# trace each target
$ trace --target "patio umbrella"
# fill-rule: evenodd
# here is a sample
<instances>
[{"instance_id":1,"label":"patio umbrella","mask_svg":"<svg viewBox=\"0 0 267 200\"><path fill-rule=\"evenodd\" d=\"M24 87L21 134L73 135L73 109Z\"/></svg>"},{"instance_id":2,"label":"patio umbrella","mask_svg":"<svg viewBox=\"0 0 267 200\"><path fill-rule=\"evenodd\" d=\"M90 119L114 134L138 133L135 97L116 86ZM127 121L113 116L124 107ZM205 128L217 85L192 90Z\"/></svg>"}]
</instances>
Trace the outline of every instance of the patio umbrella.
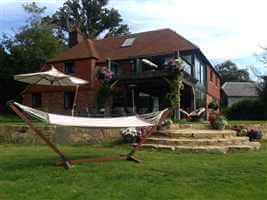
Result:
<instances>
[{"instance_id":1,"label":"patio umbrella","mask_svg":"<svg viewBox=\"0 0 267 200\"><path fill-rule=\"evenodd\" d=\"M77 95L79 86L83 84L87 84L89 82L88 81L78 78L62 73L52 66L53 67L49 70L44 72L32 73L16 75L14 77L15 80L27 83L33 85L41 85L60 86L76 86L76 88L74 100L72 110L72 115L74 115L74 111L76 104Z\"/></svg>"}]
</instances>

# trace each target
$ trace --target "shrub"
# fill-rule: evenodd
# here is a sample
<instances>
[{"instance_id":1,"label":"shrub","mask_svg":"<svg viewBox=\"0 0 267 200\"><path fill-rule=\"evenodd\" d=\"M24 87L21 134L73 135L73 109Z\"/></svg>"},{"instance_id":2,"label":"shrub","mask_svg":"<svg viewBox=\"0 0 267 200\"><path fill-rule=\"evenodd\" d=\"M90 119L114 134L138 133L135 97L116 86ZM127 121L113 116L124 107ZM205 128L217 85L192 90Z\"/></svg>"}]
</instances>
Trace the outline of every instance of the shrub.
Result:
<instances>
[{"instance_id":1,"label":"shrub","mask_svg":"<svg viewBox=\"0 0 267 200\"><path fill-rule=\"evenodd\" d=\"M225 109L223 112L227 119L232 120L262 120L264 116L264 105L261 101L257 100L245 99L234 104L229 108Z\"/></svg>"}]
</instances>

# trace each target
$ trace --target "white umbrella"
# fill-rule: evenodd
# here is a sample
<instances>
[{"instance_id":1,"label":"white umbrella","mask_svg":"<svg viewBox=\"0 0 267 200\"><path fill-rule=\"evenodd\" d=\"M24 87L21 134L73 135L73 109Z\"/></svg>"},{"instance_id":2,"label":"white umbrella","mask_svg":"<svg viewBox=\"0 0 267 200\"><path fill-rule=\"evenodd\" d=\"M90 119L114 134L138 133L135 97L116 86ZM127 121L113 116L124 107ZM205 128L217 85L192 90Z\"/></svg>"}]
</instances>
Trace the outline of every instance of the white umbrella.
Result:
<instances>
[{"instance_id":1,"label":"white umbrella","mask_svg":"<svg viewBox=\"0 0 267 200\"><path fill-rule=\"evenodd\" d=\"M44 72L32 73L16 75L14 77L15 80L23 82L34 85L42 85L61 86L76 86L76 90L74 100L72 111L72 115L74 115L74 109L76 105L77 94L79 86L80 85L89 83L88 82L88 81L78 78L65 74L57 70L57 69L53 67L49 70Z\"/></svg>"},{"instance_id":2,"label":"white umbrella","mask_svg":"<svg viewBox=\"0 0 267 200\"><path fill-rule=\"evenodd\" d=\"M49 70L44 72L32 73L16 75L14 77L15 80L31 84L45 85L62 86L74 86L78 85L87 84L88 82L82 79L71 76L63 73L57 70L57 69L53 67Z\"/></svg>"}]
</instances>

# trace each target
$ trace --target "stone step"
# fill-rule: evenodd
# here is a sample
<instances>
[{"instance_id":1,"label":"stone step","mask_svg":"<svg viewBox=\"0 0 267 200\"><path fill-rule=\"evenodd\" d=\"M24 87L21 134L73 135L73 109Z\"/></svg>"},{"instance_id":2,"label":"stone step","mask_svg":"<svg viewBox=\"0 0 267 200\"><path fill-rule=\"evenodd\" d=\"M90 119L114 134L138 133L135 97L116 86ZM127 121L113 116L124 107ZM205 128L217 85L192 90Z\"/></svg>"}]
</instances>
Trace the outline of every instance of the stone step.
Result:
<instances>
[{"instance_id":1,"label":"stone step","mask_svg":"<svg viewBox=\"0 0 267 200\"><path fill-rule=\"evenodd\" d=\"M167 137L172 138L178 138L176 139L183 138L194 138L198 139L205 138L209 139L216 138L224 138L235 137L236 135L236 131L230 130L213 130L205 129L207 130L188 129L168 129L166 130L161 130L153 134L153 136Z\"/></svg>"},{"instance_id":2,"label":"stone step","mask_svg":"<svg viewBox=\"0 0 267 200\"><path fill-rule=\"evenodd\" d=\"M250 144L239 145L235 145L219 146L173 146L169 145L153 144L142 144L142 147L146 148L165 149L166 149L179 152L207 152L222 153L226 153L229 151L244 150L248 151L249 150L258 150L260 147L260 143L258 142L254 142Z\"/></svg>"},{"instance_id":3,"label":"stone step","mask_svg":"<svg viewBox=\"0 0 267 200\"><path fill-rule=\"evenodd\" d=\"M166 145L181 146L215 146L234 145L238 145L245 144L249 143L249 138L247 137L243 137L215 138L209 139L203 138L199 139L187 138L182 138L178 139L174 138L154 137L150 137L146 139L145 142L146 143L151 144L149 143L156 144Z\"/></svg>"}]
</instances>

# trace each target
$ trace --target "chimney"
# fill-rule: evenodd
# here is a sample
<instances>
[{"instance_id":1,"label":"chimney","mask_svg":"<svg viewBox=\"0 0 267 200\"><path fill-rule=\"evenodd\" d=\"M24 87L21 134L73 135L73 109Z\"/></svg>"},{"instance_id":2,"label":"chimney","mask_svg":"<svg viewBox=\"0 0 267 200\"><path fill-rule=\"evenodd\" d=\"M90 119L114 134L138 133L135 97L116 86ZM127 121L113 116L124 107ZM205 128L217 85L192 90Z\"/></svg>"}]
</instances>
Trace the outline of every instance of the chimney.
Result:
<instances>
[{"instance_id":1,"label":"chimney","mask_svg":"<svg viewBox=\"0 0 267 200\"><path fill-rule=\"evenodd\" d=\"M83 36L78 26L74 26L69 33L69 47L71 48L79 43L83 41Z\"/></svg>"}]
</instances>

